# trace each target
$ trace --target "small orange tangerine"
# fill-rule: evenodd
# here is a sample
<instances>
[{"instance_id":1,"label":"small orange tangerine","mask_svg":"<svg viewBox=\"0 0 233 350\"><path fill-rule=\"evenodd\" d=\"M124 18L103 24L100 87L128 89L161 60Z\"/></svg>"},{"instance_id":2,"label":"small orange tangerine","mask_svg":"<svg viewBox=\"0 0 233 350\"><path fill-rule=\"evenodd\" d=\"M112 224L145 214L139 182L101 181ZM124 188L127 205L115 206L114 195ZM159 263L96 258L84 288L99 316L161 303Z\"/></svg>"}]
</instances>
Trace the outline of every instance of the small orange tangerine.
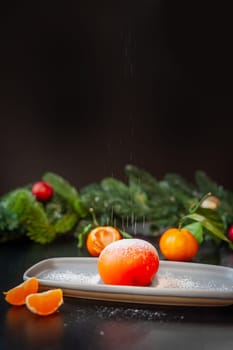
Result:
<instances>
[{"instance_id":1,"label":"small orange tangerine","mask_svg":"<svg viewBox=\"0 0 233 350\"><path fill-rule=\"evenodd\" d=\"M51 314L58 310L58 309L63 303L63 293L62 289L58 288L59 289L53 289L46 291L38 293L34 293L27 296L26 299L26 305L29 310L37 315L46 316Z\"/></svg>"},{"instance_id":2,"label":"small orange tangerine","mask_svg":"<svg viewBox=\"0 0 233 350\"><path fill-rule=\"evenodd\" d=\"M112 242L120 240L122 237L120 233L115 227L109 226L98 226L90 231L88 234L86 242L86 247L89 253L93 256L98 257L103 249Z\"/></svg>"},{"instance_id":3,"label":"small orange tangerine","mask_svg":"<svg viewBox=\"0 0 233 350\"><path fill-rule=\"evenodd\" d=\"M3 293L5 295L5 299L9 304L17 306L24 305L27 296L32 293L37 293L39 286L38 280L36 277L32 277L27 280L13 288Z\"/></svg>"},{"instance_id":4,"label":"small orange tangerine","mask_svg":"<svg viewBox=\"0 0 233 350\"><path fill-rule=\"evenodd\" d=\"M142 239L128 238L122 239L112 243L105 247L98 258L98 271L103 282L109 284L139 286L146 286L150 285L159 267L159 257L156 248L150 243Z\"/></svg>"},{"instance_id":5,"label":"small orange tangerine","mask_svg":"<svg viewBox=\"0 0 233 350\"><path fill-rule=\"evenodd\" d=\"M163 233L160 238L159 242L159 246L162 254L166 259L176 261L190 261L194 258L198 251L199 245L196 239L191 232L185 229L171 228Z\"/></svg>"}]
</instances>

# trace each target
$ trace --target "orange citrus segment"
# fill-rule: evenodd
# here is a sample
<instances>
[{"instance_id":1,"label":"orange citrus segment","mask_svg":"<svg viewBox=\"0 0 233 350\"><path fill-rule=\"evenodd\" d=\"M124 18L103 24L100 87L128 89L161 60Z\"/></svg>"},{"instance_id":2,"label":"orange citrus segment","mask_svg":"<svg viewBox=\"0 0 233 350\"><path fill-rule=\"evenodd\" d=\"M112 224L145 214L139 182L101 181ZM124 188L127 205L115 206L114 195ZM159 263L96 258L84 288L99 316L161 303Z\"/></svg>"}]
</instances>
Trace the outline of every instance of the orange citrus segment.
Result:
<instances>
[{"instance_id":1,"label":"orange citrus segment","mask_svg":"<svg viewBox=\"0 0 233 350\"><path fill-rule=\"evenodd\" d=\"M94 256L98 257L103 249L109 244L113 242L121 239L122 237L119 231L115 228L111 226L98 226L89 232L88 237L87 235L86 247L89 253L93 256Z\"/></svg>"},{"instance_id":2,"label":"orange citrus segment","mask_svg":"<svg viewBox=\"0 0 233 350\"><path fill-rule=\"evenodd\" d=\"M26 304L25 303L26 298L29 294L33 293L37 293L39 286L39 284L37 278L33 277L32 277L27 280L13 288L3 293L5 295L5 299L9 304L18 306Z\"/></svg>"},{"instance_id":3,"label":"orange citrus segment","mask_svg":"<svg viewBox=\"0 0 233 350\"><path fill-rule=\"evenodd\" d=\"M46 316L51 314L55 312L63 303L63 291L60 289L53 289L44 292L31 294L26 297L26 305L29 310L34 313L38 315Z\"/></svg>"}]
</instances>

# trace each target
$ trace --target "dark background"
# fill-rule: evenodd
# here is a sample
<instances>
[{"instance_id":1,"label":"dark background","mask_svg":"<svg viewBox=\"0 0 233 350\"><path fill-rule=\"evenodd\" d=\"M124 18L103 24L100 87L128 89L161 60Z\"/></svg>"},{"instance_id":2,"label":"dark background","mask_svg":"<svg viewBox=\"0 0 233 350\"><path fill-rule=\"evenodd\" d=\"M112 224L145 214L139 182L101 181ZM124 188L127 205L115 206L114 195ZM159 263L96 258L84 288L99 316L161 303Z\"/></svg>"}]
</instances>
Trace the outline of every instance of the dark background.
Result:
<instances>
[{"instance_id":1,"label":"dark background","mask_svg":"<svg viewBox=\"0 0 233 350\"><path fill-rule=\"evenodd\" d=\"M196 169L202 169L219 184L233 190L232 137L233 87L232 22L230 9L224 4L204 4L202 0L193 2L156 0L114 1L77 0L62 2L41 1L37 2L26 1L15 4L10 1L1 6L0 35L0 190L1 194L16 187L38 180L45 171L53 171L63 176L78 188L111 175L124 180L124 166L129 163L142 167L159 179L169 172L177 172L192 182Z\"/></svg>"}]
</instances>

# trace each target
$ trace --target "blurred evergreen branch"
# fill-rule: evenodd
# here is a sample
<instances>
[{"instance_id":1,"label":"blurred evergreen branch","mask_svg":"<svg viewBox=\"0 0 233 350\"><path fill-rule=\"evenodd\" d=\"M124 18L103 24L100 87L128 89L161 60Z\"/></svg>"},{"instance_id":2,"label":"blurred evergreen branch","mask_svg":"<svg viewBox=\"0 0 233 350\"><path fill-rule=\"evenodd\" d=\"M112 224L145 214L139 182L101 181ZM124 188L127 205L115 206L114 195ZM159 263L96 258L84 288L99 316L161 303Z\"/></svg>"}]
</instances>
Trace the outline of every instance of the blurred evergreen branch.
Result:
<instances>
[{"instance_id":1,"label":"blurred evergreen branch","mask_svg":"<svg viewBox=\"0 0 233 350\"><path fill-rule=\"evenodd\" d=\"M134 228L137 223L150 223L150 235L158 235L165 227L177 226L181 219L185 217L186 224L197 233L200 244L207 234L217 241L225 241L232 247L225 234L229 226L233 224L233 193L218 185L202 171L195 172L195 183L189 183L178 174L167 174L160 181L146 171L133 165L126 165L125 173L128 180L127 183L108 176L98 183L89 184L78 191L59 175L49 172L43 175L42 179L48 182L53 186L55 195L48 203L38 203L31 192L31 185L17 189L0 197L0 243L25 235L34 241L42 244L49 243L62 234L73 232L75 237L78 241L78 247L82 247L85 241L85 237L94 225L90 209L92 207L99 225L112 225L116 227L127 237L127 231ZM198 204L208 192L219 199L220 203L216 210L200 208ZM196 211L192 213L191 209L196 205Z\"/></svg>"}]
</instances>

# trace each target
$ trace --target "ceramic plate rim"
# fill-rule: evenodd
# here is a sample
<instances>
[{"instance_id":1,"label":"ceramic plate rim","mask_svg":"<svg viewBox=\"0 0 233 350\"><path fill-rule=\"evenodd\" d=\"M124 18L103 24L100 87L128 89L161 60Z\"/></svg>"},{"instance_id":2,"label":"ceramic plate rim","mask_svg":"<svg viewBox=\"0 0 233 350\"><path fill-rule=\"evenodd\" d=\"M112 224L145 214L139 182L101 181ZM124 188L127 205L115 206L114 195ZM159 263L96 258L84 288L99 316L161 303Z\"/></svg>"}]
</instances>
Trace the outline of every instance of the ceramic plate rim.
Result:
<instances>
[{"instance_id":1,"label":"ceramic plate rim","mask_svg":"<svg viewBox=\"0 0 233 350\"><path fill-rule=\"evenodd\" d=\"M108 285L100 283L95 283L91 284L87 283L77 283L66 281L55 281L38 278L40 284L44 289L45 287L54 288L58 287L71 292L73 291L74 296L78 297L80 293L88 294L90 299L91 297L90 293L95 293L94 300L99 298L108 300L109 298L112 299L112 295L118 295L122 300L126 299L129 303L128 296L131 296L137 300L145 299L142 303L146 302L146 298L148 298L148 303L151 303L149 299L154 298L155 300L161 298L166 299L165 303L174 304L170 299L174 298L191 300L199 299L200 304L207 302L207 305L212 299L216 303L229 305L233 304L233 294L232 290L224 290L220 291L200 289L165 288L150 286L146 287L134 286L130 286ZM91 265L96 268L98 258L90 257L56 257L42 260L33 265L26 270L23 275L23 279L25 280L33 276L34 272L38 272L43 266L60 263L65 264L73 263ZM224 272L232 278L232 286L233 284L233 268L227 266L203 264L192 262L174 262L161 260L159 269L163 269L167 268L187 271L191 268L197 270L199 269L219 273Z\"/></svg>"}]
</instances>

